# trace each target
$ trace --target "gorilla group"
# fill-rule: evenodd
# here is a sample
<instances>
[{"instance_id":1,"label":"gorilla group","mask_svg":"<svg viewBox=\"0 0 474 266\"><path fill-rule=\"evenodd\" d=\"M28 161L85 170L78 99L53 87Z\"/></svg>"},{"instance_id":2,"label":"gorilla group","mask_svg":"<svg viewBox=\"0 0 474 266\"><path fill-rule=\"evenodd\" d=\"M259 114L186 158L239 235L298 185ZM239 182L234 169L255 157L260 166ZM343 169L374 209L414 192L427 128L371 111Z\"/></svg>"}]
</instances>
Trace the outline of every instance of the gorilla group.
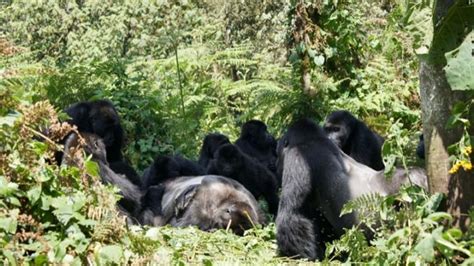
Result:
<instances>
[{"instance_id":1,"label":"gorilla group","mask_svg":"<svg viewBox=\"0 0 474 266\"><path fill-rule=\"evenodd\" d=\"M217 133L209 133L203 140L197 162L178 155L161 154L156 156L152 164L140 176L123 157L124 134L117 111L109 100L76 103L65 111L72 117L69 122L77 126L80 135L73 133L64 139L64 154L59 163L76 165L71 151L84 143L83 149L98 163L100 176L103 183L116 185L120 190L121 198L118 203L118 208L132 223L156 226L169 224L173 226L195 226L205 231L228 228L240 235L256 224L266 224L266 218L257 200L261 197L267 202L268 210L276 219L278 251L281 255L312 259L322 259L326 243L342 235L343 230L357 224L359 220L356 212L339 216L344 203L368 193L391 194L397 192L402 184L414 184L427 188L427 178L423 169L397 169L390 180L384 177L381 150L384 139L347 111L335 111L328 116L323 128L309 119L302 119L291 125L277 143L262 121L250 120L242 125L239 138L233 144L227 136Z\"/></svg>"}]
</instances>

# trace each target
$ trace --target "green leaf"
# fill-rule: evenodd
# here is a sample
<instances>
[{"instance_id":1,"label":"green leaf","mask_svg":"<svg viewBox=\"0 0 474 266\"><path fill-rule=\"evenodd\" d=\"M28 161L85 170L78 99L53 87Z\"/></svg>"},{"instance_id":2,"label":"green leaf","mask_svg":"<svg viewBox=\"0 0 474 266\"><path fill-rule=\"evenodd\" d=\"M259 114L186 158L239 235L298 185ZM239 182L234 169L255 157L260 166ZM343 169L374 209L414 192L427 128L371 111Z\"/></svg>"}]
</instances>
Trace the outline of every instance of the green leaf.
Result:
<instances>
[{"instance_id":1,"label":"green leaf","mask_svg":"<svg viewBox=\"0 0 474 266\"><path fill-rule=\"evenodd\" d=\"M85 162L85 167L87 174L88 174L92 176L99 176L99 167L97 163L93 161L89 161L89 160Z\"/></svg>"},{"instance_id":2,"label":"green leaf","mask_svg":"<svg viewBox=\"0 0 474 266\"><path fill-rule=\"evenodd\" d=\"M452 90L474 90L474 58L473 54L474 48L474 31L468 35L458 49L456 49L453 51L446 53L447 64L445 68L446 76Z\"/></svg>"},{"instance_id":3,"label":"green leaf","mask_svg":"<svg viewBox=\"0 0 474 266\"><path fill-rule=\"evenodd\" d=\"M426 218L437 222L438 222L442 220L447 220L451 221L452 220L452 216L449 214L445 212L436 212L431 214Z\"/></svg>"},{"instance_id":4,"label":"green leaf","mask_svg":"<svg viewBox=\"0 0 474 266\"><path fill-rule=\"evenodd\" d=\"M423 239L416 245L414 250L422 257L428 262L432 262L434 259L435 252L434 247L435 242L433 236L431 235L425 235L425 238Z\"/></svg>"},{"instance_id":5,"label":"green leaf","mask_svg":"<svg viewBox=\"0 0 474 266\"><path fill-rule=\"evenodd\" d=\"M36 185L31 189L27 191L27 197L32 205L33 205L37 202L41 195L42 190L41 185Z\"/></svg>"},{"instance_id":6,"label":"green leaf","mask_svg":"<svg viewBox=\"0 0 474 266\"><path fill-rule=\"evenodd\" d=\"M12 217L14 218L0 218L0 228L1 230L10 234L14 234L16 232L17 226L17 221L16 217Z\"/></svg>"},{"instance_id":7,"label":"green leaf","mask_svg":"<svg viewBox=\"0 0 474 266\"><path fill-rule=\"evenodd\" d=\"M122 247L115 245L109 245L102 247L99 251L99 264L106 264L111 263L120 264L121 260L123 256L123 251Z\"/></svg>"}]
</instances>

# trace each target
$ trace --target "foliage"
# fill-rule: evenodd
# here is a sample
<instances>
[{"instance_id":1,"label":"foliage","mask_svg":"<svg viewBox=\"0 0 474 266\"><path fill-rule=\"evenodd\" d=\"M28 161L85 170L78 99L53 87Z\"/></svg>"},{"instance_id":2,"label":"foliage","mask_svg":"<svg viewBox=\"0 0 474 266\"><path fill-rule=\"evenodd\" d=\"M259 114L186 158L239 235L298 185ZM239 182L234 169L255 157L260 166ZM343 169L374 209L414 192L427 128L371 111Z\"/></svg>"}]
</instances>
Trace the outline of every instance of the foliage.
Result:
<instances>
[{"instance_id":1,"label":"foliage","mask_svg":"<svg viewBox=\"0 0 474 266\"><path fill-rule=\"evenodd\" d=\"M431 21L432 1L301 1L308 10L306 22L310 23L309 39L296 45L292 39L297 1L208 0L204 1L167 0L163 1L96 1L92 0L34 1L19 0L0 2L0 248L0 260L12 264L86 264L144 264L149 262L167 264L203 263L207 265L232 263L293 264L305 262L276 257L275 225L252 229L242 238L221 230L214 233L201 232L195 228L176 229L168 227L156 228L128 226L114 208L116 189L99 185L93 162L84 157L80 167L58 167L51 163L51 154L57 147L48 141L38 141L46 128L55 128L58 134L66 130L59 121L65 118L58 111L77 101L108 98L116 105L126 131L126 156L138 170L144 170L156 154L179 153L195 159L205 133L220 131L235 140L239 133L239 126L248 119L260 119L267 123L271 132L278 136L295 119L306 116L322 120L326 114L337 109L349 110L386 138L383 154L388 173L392 166L416 164L414 152L420 129L417 53L422 54L445 46L442 41L459 31L447 27L434 34ZM463 234L449 224L449 215L435 211L440 196L429 196L414 188L406 188L397 195L385 197L371 195L357 200L346 207L366 214L362 220L369 228L356 227L348 230L342 238L327 246L328 263L347 258L351 262L376 264L402 264L419 261L430 264L472 262L474 228ZM472 102L470 98L454 108L452 124L462 124L465 129L464 139L450 149L454 164L468 161L467 152L473 141L467 130L472 120ZM309 75L316 94L310 97L302 90L301 75L296 69L302 61L302 55L310 56ZM452 78L463 68L466 46L449 54L447 71ZM468 18L469 7L457 8L447 19ZM449 81L455 89L470 85L468 80L454 78ZM375 238L368 244L363 230L370 230ZM429 46L434 35L439 44Z\"/></svg>"},{"instance_id":2,"label":"foliage","mask_svg":"<svg viewBox=\"0 0 474 266\"><path fill-rule=\"evenodd\" d=\"M399 193L385 197L375 194L363 196L348 203L344 207L342 213L357 211L361 222L359 228L355 227L346 231L345 235L328 246L326 254L329 258L338 258L343 254L348 257L348 262L357 263L370 261L375 264L409 264L413 263L422 264L437 264L452 263L457 264L464 261L468 258L472 258L474 249L474 236L471 232L463 233L460 229L449 226L452 219L451 215L437 210L443 198L442 194L427 195L420 187L404 187ZM371 234L370 246L361 230Z\"/></svg>"}]
</instances>

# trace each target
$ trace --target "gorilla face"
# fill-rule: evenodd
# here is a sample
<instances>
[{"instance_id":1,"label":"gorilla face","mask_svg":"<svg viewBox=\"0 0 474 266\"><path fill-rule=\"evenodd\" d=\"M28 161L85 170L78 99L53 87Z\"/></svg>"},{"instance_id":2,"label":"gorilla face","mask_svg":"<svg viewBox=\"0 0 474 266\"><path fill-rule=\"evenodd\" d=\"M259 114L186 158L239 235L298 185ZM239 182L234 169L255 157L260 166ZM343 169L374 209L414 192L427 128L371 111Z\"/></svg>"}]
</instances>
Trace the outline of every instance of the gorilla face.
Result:
<instances>
[{"instance_id":1,"label":"gorilla face","mask_svg":"<svg viewBox=\"0 0 474 266\"><path fill-rule=\"evenodd\" d=\"M242 155L237 146L230 144L225 144L219 148L216 152L215 158L216 162L217 168L221 170L221 174L225 176L232 176L232 174L238 171L243 165L243 160Z\"/></svg>"},{"instance_id":2,"label":"gorilla face","mask_svg":"<svg viewBox=\"0 0 474 266\"><path fill-rule=\"evenodd\" d=\"M92 108L89 114L93 132L103 138L104 142L106 146L112 146L115 140L115 133L117 128L120 127L120 123L118 114L112 105L105 102L104 103L98 102L96 108Z\"/></svg>"},{"instance_id":3,"label":"gorilla face","mask_svg":"<svg viewBox=\"0 0 474 266\"><path fill-rule=\"evenodd\" d=\"M352 132L352 129L358 121L352 114L344 110L336 111L332 113L328 116L324 125L324 130L329 138L337 145L342 149L347 143L348 139Z\"/></svg>"},{"instance_id":4,"label":"gorilla face","mask_svg":"<svg viewBox=\"0 0 474 266\"><path fill-rule=\"evenodd\" d=\"M337 124L326 122L324 126L324 130L326 133L329 139L333 141L337 146L342 147L346 144L348 137L350 134L350 132L346 125L341 124Z\"/></svg>"}]
</instances>

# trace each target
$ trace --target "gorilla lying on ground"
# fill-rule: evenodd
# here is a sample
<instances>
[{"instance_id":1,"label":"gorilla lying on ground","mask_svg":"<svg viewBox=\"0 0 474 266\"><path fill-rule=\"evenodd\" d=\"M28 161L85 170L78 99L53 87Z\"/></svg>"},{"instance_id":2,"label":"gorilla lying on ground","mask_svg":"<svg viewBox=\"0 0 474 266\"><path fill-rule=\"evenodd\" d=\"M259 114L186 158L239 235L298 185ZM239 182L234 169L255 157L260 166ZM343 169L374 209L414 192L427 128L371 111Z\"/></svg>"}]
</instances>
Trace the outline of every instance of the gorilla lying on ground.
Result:
<instances>
[{"instance_id":1,"label":"gorilla lying on ground","mask_svg":"<svg viewBox=\"0 0 474 266\"><path fill-rule=\"evenodd\" d=\"M203 167L196 163L192 161L182 157L178 155L174 156L159 155L155 159L152 165L145 170L142 179L142 188L146 189L151 186L156 185L169 179L177 177L186 176L198 176L203 175L207 172Z\"/></svg>"},{"instance_id":2,"label":"gorilla lying on ground","mask_svg":"<svg viewBox=\"0 0 474 266\"><path fill-rule=\"evenodd\" d=\"M377 193L384 195L397 192L401 184L410 182L409 178L413 178L413 182L424 187L428 186L426 176L422 170L412 170L408 175L402 170L397 170L391 180L386 180L383 175L383 171L376 171L354 160L342 152L332 141L328 139L324 131L315 123L308 119L303 119L292 125L282 139L278 163L278 168L282 173L282 190L278 214L276 219L278 248L281 255L307 258L312 260L317 259L323 259L325 243L342 234L344 228L349 228L358 223L356 213L346 214L340 217L342 206L349 201L367 193Z\"/></svg>"},{"instance_id":3,"label":"gorilla lying on ground","mask_svg":"<svg viewBox=\"0 0 474 266\"><path fill-rule=\"evenodd\" d=\"M79 132L93 133L101 137L106 147L107 161L109 162L122 161L122 154L121 150L123 145L123 130L121 125L119 116L115 108L111 102L107 100L95 100L97 101L84 102L80 102L73 105L64 111L72 118L68 122L77 126Z\"/></svg>"},{"instance_id":4,"label":"gorilla lying on ground","mask_svg":"<svg viewBox=\"0 0 474 266\"><path fill-rule=\"evenodd\" d=\"M248 229L257 224L265 224L265 218L257 202L250 192L245 189L241 184L231 179L220 176L210 175L205 176L191 177L182 177L175 179L166 181L158 185L149 188L143 199L144 210L142 219L144 224L159 226L167 224L180 227L187 226L196 226L202 230L207 231L230 228L236 234L241 235Z\"/></svg>"},{"instance_id":5,"label":"gorilla lying on ground","mask_svg":"<svg viewBox=\"0 0 474 266\"><path fill-rule=\"evenodd\" d=\"M262 121L256 120L250 120L243 124L241 131L240 137L234 144L239 147L241 151L251 157L256 159L271 171L274 172L276 171L276 149L277 143L274 137L267 131L267 127Z\"/></svg>"},{"instance_id":6,"label":"gorilla lying on ground","mask_svg":"<svg viewBox=\"0 0 474 266\"><path fill-rule=\"evenodd\" d=\"M222 145L230 143L228 137L222 134L216 133L213 133L209 134L204 138L202 148L201 146L200 154L198 162L201 166L207 169L209 162L214 158L214 154L217 149Z\"/></svg>"},{"instance_id":7,"label":"gorilla lying on ground","mask_svg":"<svg viewBox=\"0 0 474 266\"><path fill-rule=\"evenodd\" d=\"M215 154L215 158L209 163L208 174L216 174L232 178L241 183L244 187L250 191L255 198L264 197L268 204L269 210L273 215L277 214L279 198L277 194L278 186L276 178L268 169L245 154L241 152L239 148L235 145L229 144L225 144L218 149Z\"/></svg>"},{"instance_id":8,"label":"gorilla lying on ground","mask_svg":"<svg viewBox=\"0 0 474 266\"><path fill-rule=\"evenodd\" d=\"M122 197L118 202L119 209L130 218L135 221L139 216L139 212L141 209L141 197L142 195L138 187L132 183L123 175L117 174L109 168L106 158L106 150L105 145L101 138L95 134L85 133L80 133L85 143L83 147L86 154L91 154L93 160L98 163L99 169L99 174L103 183L116 185L120 190ZM63 164L74 165L73 150L82 144L79 137L76 133L72 133L67 137L65 145L63 160Z\"/></svg>"},{"instance_id":9,"label":"gorilla lying on ground","mask_svg":"<svg viewBox=\"0 0 474 266\"><path fill-rule=\"evenodd\" d=\"M381 136L373 132L361 121L357 119L348 111L335 111L326 118L324 129L328 137L342 149L345 153L353 158L357 161L370 167L376 170L381 170L385 168L382 159L381 150L384 140Z\"/></svg>"}]
</instances>

